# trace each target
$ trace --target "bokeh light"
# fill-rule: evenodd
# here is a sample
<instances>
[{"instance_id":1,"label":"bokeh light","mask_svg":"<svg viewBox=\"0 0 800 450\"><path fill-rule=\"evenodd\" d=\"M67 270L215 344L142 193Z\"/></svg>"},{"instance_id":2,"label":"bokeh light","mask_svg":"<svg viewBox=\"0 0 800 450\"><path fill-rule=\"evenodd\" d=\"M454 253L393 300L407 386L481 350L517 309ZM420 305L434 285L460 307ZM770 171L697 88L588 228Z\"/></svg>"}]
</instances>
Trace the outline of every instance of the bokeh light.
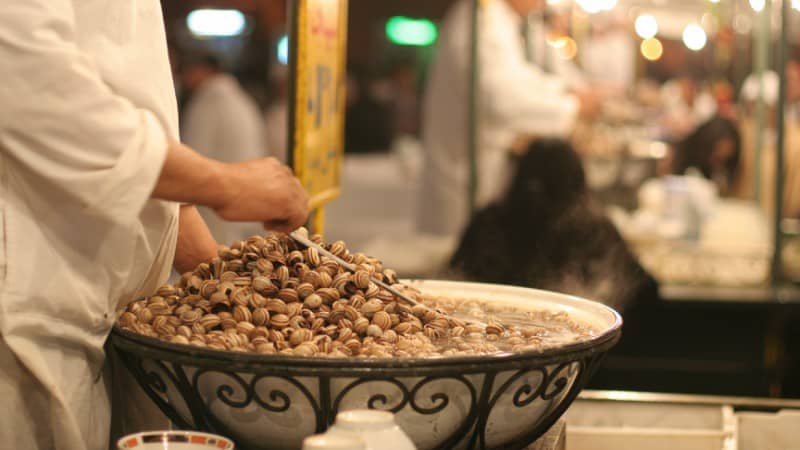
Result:
<instances>
[{"instance_id":1,"label":"bokeh light","mask_svg":"<svg viewBox=\"0 0 800 450\"><path fill-rule=\"evenodd\" d=\"M703 28L696 24L690 24L684 29L683 36L683 41L687 48L694 51L698 51L704 48L707 42L707 37Z\"/></svg>"},{"instance_id":2,"label":"bokeh light","mask_svg":"<svg viewBox=\"0 0 800 450\"><path fill-rule=\"evenodd\" d=\"M663 54L663 46L660 40L656 38L650 38L642 41L640 45L640 52L644 58L650 61L655 61L661 58Z\"/></svg>"},{"instance_id":3,"label":"bokeh light","mask_svg":"<svg viewBox=\"0 0 800 450\"><path fill-rule=\"evenodd\" d=\"M658 33L658 24L654 16L648 14L644 14L636 18L635 24L635 30L638 36L643 39L647 39L652 38Z\"/></svg>"}]
</instances>

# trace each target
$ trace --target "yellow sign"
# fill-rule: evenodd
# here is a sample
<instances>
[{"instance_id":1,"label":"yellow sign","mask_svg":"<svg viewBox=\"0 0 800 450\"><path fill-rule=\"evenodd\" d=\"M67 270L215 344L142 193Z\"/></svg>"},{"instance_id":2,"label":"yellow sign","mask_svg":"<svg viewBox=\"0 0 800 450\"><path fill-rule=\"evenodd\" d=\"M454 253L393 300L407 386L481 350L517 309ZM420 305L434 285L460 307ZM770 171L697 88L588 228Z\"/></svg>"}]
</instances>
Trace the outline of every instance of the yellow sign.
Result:
<instances>
[{"instance_id":1,"label":"yellow sign","mask_svg":"<svg viewBox=\"0 0 800 450\"><path fill-rule=\"evenodd\" d=\"M292 141L290 148L290 160L297 175L309 194L311 208L316 209L340 195L340 170L344 141L347 22L347 0L295 0L293 9L292 48L293 97L294 101L290 125L290 134ZM317 222L321 228L321 213L317 214Z\"/></svg>"}]
</instances>

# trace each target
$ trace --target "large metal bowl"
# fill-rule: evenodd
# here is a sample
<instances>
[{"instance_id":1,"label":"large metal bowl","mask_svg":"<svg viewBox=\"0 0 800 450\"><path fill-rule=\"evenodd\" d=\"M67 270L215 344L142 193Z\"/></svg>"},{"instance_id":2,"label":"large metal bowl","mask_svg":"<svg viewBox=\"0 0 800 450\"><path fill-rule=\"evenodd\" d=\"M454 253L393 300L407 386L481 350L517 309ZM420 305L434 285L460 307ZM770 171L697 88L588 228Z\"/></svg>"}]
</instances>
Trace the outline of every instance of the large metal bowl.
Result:
<instances>
[{"instance_id":1,"label":"large metal bowl","mask_svg":"<svg viewBox=\"0 0 800 450\"><path fill-rule=\"evenodd\" d=\"M606 353L619 339L622 321L616 312L601 304L556 293L514 287L442 281L421 281L412 283L423 292L455 298L477 298L523 309L565 311L575 320L598 329L595 338L542 351L483 356L428 359L315 359L218 351L171 344L115 328L110 341L148 395L178 427L212 432L232 438L240 449L300 449L302 438L328 428L338 411L360 408L372 408L393 411L399 424L420 449L520 449L536 440L560 417L581 390Z\"/></svg>"}]
</instances>

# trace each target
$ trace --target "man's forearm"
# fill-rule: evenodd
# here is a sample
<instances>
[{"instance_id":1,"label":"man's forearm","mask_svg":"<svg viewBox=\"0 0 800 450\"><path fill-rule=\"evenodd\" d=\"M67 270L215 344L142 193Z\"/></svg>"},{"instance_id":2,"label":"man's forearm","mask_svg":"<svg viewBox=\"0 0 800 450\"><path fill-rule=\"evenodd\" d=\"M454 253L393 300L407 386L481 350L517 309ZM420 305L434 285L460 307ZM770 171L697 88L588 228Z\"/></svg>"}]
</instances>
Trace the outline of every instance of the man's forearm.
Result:
<instances>
[{"instance_id":1,"label":"man's forearm","mask_svg":"<svg viewBox=\"0 0 800 450\"><path fill-rule=\"evenodd\" d=\"M217 255L217 243L200 215L195 207L191 205L183 205L180 209L178 239L174 262L174 266L177 271L181 273L193 270L199 263L208 261Z\"/></svg>"},{"instance_id":2,"label":"man's forearm","mask_svg":"<svg viewBox=\"0 0 800 450\"><path fill-rule=\"evenodd\" d=\"M200 205L211 208L220 218L230 221L259 222L269 229L276 231L290 231L302 225L308 214L308 197L302 185L289 168L273 158L262 158L232 163L222 163L200 155L188 147L177 142L169 142L168 151L156 184L151 194L151 198Z\"/></svg>"},{"instance_id":3,"label":"man's forearm","mask_svg":"<svg viewBox=\"0 0 800 450\"><path fill-rule=\"evenodd\" d=\"M223 205L231 187L225 180L226 173L224 164L200 155L184 145L176 141L170 141L166 159L162 168L160 176L151 197L165 200L202 205L214 208Z\"/></svg>"}]
</instances>

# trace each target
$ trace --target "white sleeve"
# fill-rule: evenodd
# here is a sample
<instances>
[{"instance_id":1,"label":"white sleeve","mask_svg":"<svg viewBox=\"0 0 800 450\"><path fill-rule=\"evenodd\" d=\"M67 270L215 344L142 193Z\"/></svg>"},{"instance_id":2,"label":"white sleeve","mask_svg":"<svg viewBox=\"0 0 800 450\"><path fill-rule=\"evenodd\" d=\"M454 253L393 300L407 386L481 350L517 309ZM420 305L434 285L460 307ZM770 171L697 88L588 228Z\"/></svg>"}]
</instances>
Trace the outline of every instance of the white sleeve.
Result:
<instances>
[{"instance_id":1,"label":"white sleeve","mask_svg":"<svg viewBox=\"0 0 800 450\"><path fill-rule=\"evenodd\" d=\"M92 61L75 43L75 24L72 3L67 0L6 0L0 10L0 120L0 150L33 176L62 190L79 201L88 213L123 223L136 218L151 194L160 173L167 152L167 138L163 126L152 112L137 107L129 100L116 94L102 79Z\"/></svg>"},{"instance_id":2,"label":"white sleeve","mask_svg":"<svg viewBox=\"0 0 800 450\"><path fill-rule=\"evenodd\" d=\"M481 18L479 45L480 70L479 77L479 100L482 110L496 121L506 124L520 133L533 133L541 135L564 135L572 128L578 109L577 100L566 92L566 85L558 78L545 74L536 67L525 60L522 39L517 35L518 31L504 22L498 21L493 11L488 6Z\"/></svg>"}]
</instances>

